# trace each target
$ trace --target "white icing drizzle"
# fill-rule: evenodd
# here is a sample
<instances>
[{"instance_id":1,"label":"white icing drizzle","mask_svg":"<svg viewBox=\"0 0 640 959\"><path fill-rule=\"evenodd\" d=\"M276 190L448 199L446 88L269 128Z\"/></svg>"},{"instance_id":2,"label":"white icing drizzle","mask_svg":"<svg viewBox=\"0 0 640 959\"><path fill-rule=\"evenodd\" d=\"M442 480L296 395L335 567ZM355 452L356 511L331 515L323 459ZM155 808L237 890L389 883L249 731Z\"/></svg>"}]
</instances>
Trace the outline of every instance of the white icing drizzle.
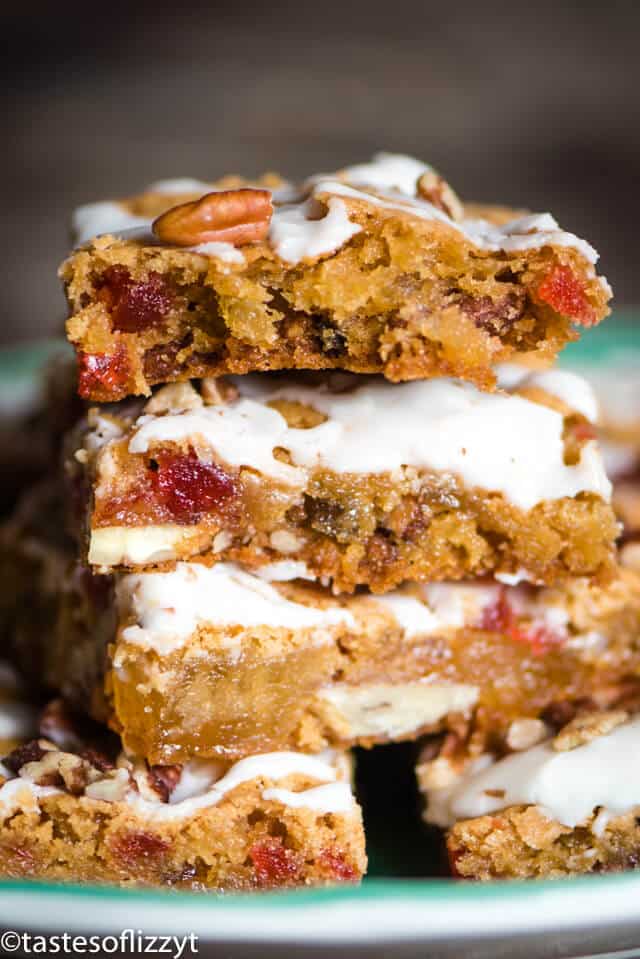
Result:
<instances>
[{"instance_id":1,"label":"white icing drizzle","mask_svg":"<svg viewBox=\"0 0 640 959\"><path fill-rule=\"evenodd\" d=\"M288 485L304 485L307 470L324 467L338 473L382 473L409 466L458 475L466 485L499 492L521 509L529 509L542 501L574 496L583 491L594 492L608 500L611 490L595 441L584 443L578 464L564 463L563 418L558 412L519 396L482 392L471 385L445 378L396 384L373 378L342 378L352 388L336 393L325 387L310 387L292 377L275 380L254 375L235 380L244 395L227 406L213 406L177 415L140 417L128 447L132 453L146 452L154 443L190 441L195 448L209 450L231 466L248 466ZM311 429L290 429L281 414L265 404L277 398L299 401L327 415L326 421ZM275 459L272 454L277 446L288 450L293 466Z\"/></svg>"},{"instance_id":2,"label":"white icing drizzle","mask_svg":"<svg viewBox=\"0 0 640 959\"><path fill-rule=\"evenodd\" d=\"M640 716L577 748L562 752L555 751L549 742L510 756L490 765L484 760L484 768L476 768L446 789L431 791L427 813L429 820L443 827L451 826L455 821L490 814L514 805L538 805L547 816L567 826L574 827L587 820L598 807L605 809L609 815L622 815L640 805L640 767L636 760L640 747Z\"/></svg>"},{"instance_id":3,"label":"white icing drizzle","mask_svg":"<svg viewBox=\"0 0 640 959\"><path fill-rule=\"evenodd\" d=\"M269 583L231 564L220 563L210 568L200 564L178 563L173 571L165 572L133 573L122 576L117 583L117 598L121 616L135 621L123 630L122 636L128 642L166 654L182 645L202 625L218 627L234 627L269 626L290 629L318 629L318 634L309 641L331 641L325 628L343 623L354 627L356 621L348 611L340 608L318 609L285 598Z\"/></svg>"},{"instance_id":4,"label":"white icing drizzle","mask_svg":"<svg viewBox=\"0 0 640 959\"><path fill-rule=\"evenodd\" d=\"M288 582L297 579L311 580L315 582L316 578L314 573L308 569L307 565L301 561L283 560L262 566L255 571L257 576L269 582Z\"/></svg>"},{"instance_id":5,"label":"white icing drizzle","mask_svg":"<svg viewBox=\"0 0 640 959\"><path fill-rule=\"evenodd\" d=\"M370 162L349 166L341 173L346 182L355 186L367 187L382 191L395 191L415 199L418 179L426 172L432 172L432 167L410 156L385 152L377 152ZM325 180L329 177L323 176L319 180Z\"/></svg>"},{"instance_id":6,"label":"white icing drizzle","mask_svg":"<svg viewBox=\"0 0 640 959\"><path fill-rule=\"evenodd\" d=\"M212 763L210 777L207 783L203 763L198 772L202 787L200 792L194 788L185 799L176 790L169 804L157 803L142 799L135 793L129 794L128 801L132 806L142 809L148 815L166 819L178 819L190 816L202 809L216 805L226 795L243 783L256 780L275 782L292 775L304 776L324 784L335 784L339 774L334 766L319 757L293 752L282 751L248 757L235 763L223 777L216 780L219 769L218 764ZM341 784L346 785L351 801L347 807L343 789L339 798L335 790L319 794L316 787L298 793L280 789L277 796L264 795L272 790L268 787L263 791L262 798L275 800L293 807L307 807L322 812L347 811L354 808L355 802L347 784ZM343 808L335 808L339 801L343 804Z\"/></svg>"},{"instance_id":7,"label":"white icing drizzle","mask_svg":"<svg viewBox=\"0 0 640 959\"><path fill-rule=\"evenodd\" d=\"M436 220L455 230L476 248L488 251L518 252L550 245L574 248L591 263L597 262L598 254L587 242L561 229L550 213L535 214L515 219L500 226L481 219L467 219L457 223L440 209L416 195L417 181L422 174L433 169L429 165L409 156L380 152L370 162L351 166L337 174L311 176L303 186L304 197L295 203L296 191L288 184L272 193L275 206L268 239L279 258L291 264L333 253L363 228L350 220L348 207L340 198L362 201L370 205L411 214L425 220ZM80 244L101 233L120 233L128 227L139 227L147 232L152 221L131 216L121 204L105 202L80 207L74 214L74 226ZM188 178L179 178L156 182L148 189L168 194L212 192L215 188L205 182ZM324 217L317 218L317 200L321 195L329 208ZM220 257L218 251L203 249L197 250L234 263L229 257Z\"/></svg>"},{"instance_id":8,"label":"white icing drizzle","mask_svg":"<svg viewBox=\"0 0 640 959\"><path fill-rule=\"evenodd\" d=\"M459 628L477 622L484 607L489 605L498 598L500 587L491 584L436 583L432 584L415 584L409 593L405 587L375 598L375 602L385 607L395 618L404 631L407 638L412 638L418 635L427 635Z\"/></svg>"},{"instance_id":9,"label":"white icing drizzle","mask_svg":"<svg viewBox=\"0 0 640 959\"><path fill-rule=\"evenodd\" d=\"M293 808L304 808L323 813L347 813L353 810L354 804L353 795L348 783L330 783L298 792L275 787L264 790L262 794L263 800L279 802L286 806Z\"/></svg>"},{"instance_id":10,"label":"white icing drizzle","mask_svg":"<svg viewBox=\"0 0 640 959\"><path fill-rule=\"evenodd\" d=\"M152 220L131 214L123 204L113 201L104 201L83 205L75 210L72 217L72 226L73 234L76 245L82 245L95 237L105 234L115 234L120 235L123 231L132 230L148 231L151 226Z\"/></svg>"},{"instance_id":11,"label":"white icing drizzle","mask_svg":"<svg viewBox=\"0 0 640 959\"><path fill-rule=\"evenodd\" d=\"M275 410L254 400L241 397L238 401L228 405L208 406L203 409L159 417L148 415L140 417L136 424L136 431L129 443L130 453L145 453L154 442L177 442L196 437L232 466L249 466L289 485L304 485L304 473L274 458L273 453L275 447L287 445L290 431L283 417Z\"/></svg>"},{"instance_id":12,"label":"white icing drizzle","mask_svg":"<svg viewBox=\"0 0 640 959\"><path fill-rule=\"evenodd\" d=\"M595 264L599 257L597 251L586 241L569 232L562 230L553 216L549 213L541 213L515 219L499 226L480 219L464 219L459 227L471 244L488 251L520 252L530 249L537 249L546 246L558 246L574 248L590 263ZM457 225L452 221L453 227Z\"/></svg>"},{"instance_id":13,"label":"white icing drizzle","mask_svg":"<svg viewBox=\"0 0 640 959\"><path fill-rule=\"evenodd\" d=\"M494 578L499 582L505 585L512 586L516 586L523 582L530 582L535 583L535 580L527 570L521 567L517 569L514 573L498 572L494 572Z\"/></svg>"},{"instance_id":14,"label":"white icing drizzle","mask_svg":"<svg viewBox=\"0 0 640 959\"><path fill-rule=\"evenodd\" d=\"M40 786L20 777L6 781L0 788L0 818L5 819L17 810L26 811L38 809L39 800L53 795L61 794L63 792L55 787L45 786Z\"/></svg>"},{"instance_id":15,"label":"white icing drizzle","mask_svg":"<svg viewBox=\"0 0 640 959\"><path fill-rule=\"evenodd\" d=\"M469 243L478 248L490 252L520 252L552 245L575 248L589 263L595 264L598 259L598 252L583 239L561 229L551 213L534 214L514 219L500 226L481 219L468 219L458 222L427 201L391 193L380 196L357 190L337 181L323 180L314 185L314 193L345 197L385 209L396 210L413 215L424 220L436 220L444 223L464 236Z\"/></svg>"},{"instance_id":16,"label":"white icing drizzle","mask_svg":"<svg viewBox=\"0 0 640 959\"><path fill-rule=\"evenodd\" d=\"M341 247L356 234L361 231L362 227L350 221L346 205L339 199L333 197L328 200L327 214L320 218L311 218L316 205L313 199L304 203L281 207L274 210L269 231L269 238L271 245L279 257L287 262L294 264L307 259L313 259L332 252Z\"/></svg>"},{"instance_id":17,"label":"white icing drizzle","mask_svg":"<svg viewBox=\"0 0 640 959\"><path fill-rule=\"evenodd\" d=\"M142 798L139 792L132 789L124 797L125 802L148 818L167 819L182 819L219 803L226 795L245 782L265 780L272 783L293 775L300 775L323 784L297 792L273 787L263 789L262 798L266 801L275 801L292 808L306 808L323 813L348 813L356 810L355 801L348 782L338 782L344 772L338 753L334 764L318 756L282 751L248 757L235 763L224 775L220 776L221 766L215 762L194 761L183 766L181 778L168 803ZM50 796L63 795L64 791L55 787L41 787L24 778L17 777L6 782L0 788L0 815L5 817L18 809L33 809L38 807L40 799Z\"/></svg>"},{"instance_id":18,"label":"white icing drizzle","mask_svg":"<svg viewBox=\"0 0 640 959\"><path fill-rule=\"evenodd\" d=\"M224 262L244 265L246 261L244 256L241 250L226 242L209 241L190 248L189 249L193 252L214 257Z\"/></svg>"},{"instance_id":19,"label":"white icing drizzle","mask_svg":"<svg viewBox=\"0 0 640 959\"><path fill-rule=\"evenodd\" d=\"M479 625L483 610L497 601L503 590L502 584L487 582L453 583L413 584L374 598L375 603L382 605L395 617L408 639L420 635L443 634L448 631ZM551 594L547 591L532 590L526 586L511 585L506 593L507 600L515 613L534 624L547 627L563 639L568 637L569 614L559 595Z\"/></svg>"}]
</instances>

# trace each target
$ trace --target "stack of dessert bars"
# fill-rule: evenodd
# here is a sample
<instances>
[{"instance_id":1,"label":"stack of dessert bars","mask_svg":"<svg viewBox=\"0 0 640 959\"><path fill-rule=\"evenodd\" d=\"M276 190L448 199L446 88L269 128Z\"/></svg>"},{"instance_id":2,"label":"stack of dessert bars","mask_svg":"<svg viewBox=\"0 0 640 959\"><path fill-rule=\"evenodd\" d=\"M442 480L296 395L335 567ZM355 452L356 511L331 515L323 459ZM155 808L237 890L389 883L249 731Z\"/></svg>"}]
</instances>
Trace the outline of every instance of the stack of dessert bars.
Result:
<instances>
[{"instance_id":1,"label":"stack of dessert bars","mask_svg":"<svg viewBox=\"0 0 640 959\"><path fill-rule=\"evenodd\" d=\"M76 352L78 401L50 411L63 468L27 492L2 533L4 647L23 676L55 696L38 715L7 692L9 741L0 791L0 870L3 875L225 889L358 881L366 868L362 816L352 791L349 749L405 740L420 741L418 773L428 821L445 829L453 872L463 876L538 875L619 867L637 860L640 837L631 808L640 801L639 777L628 769L627 751L640 744L640 725L632 718L640 668L640 593L636 572L617 561L618 526L596 436L597 403L582 378L551 367L562 346L605 317L611 289L595 270L596 252L545 215L462 203L434 169L409 157L381 154L372 161L293 185L278 178L163 181L131 199L87 205L75 214L76 248L60 269L70 308L67 335Z\"/></svg>"}]
</instances>

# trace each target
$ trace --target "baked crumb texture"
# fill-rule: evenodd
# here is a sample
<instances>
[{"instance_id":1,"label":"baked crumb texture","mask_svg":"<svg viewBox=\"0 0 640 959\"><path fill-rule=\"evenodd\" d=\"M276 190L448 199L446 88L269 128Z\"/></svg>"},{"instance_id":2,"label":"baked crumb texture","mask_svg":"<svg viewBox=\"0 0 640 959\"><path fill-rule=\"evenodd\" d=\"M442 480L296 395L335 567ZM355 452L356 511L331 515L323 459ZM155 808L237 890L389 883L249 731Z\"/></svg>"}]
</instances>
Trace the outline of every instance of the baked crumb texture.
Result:
<instances>
[{"instance_id":1,"label":"baked crumb texture","mask_svg":"<svg viewBox=\"0 0 640 959\"><path fill-rule=\"evenodd\" d=\"M117 736L77 715L57 700L37 711L14 693L4 691L0 705L1 726L13 735L1 744L4 757L0 770L0 876L78 882L106 882L129 886L152 886L199 890L228 890L358 882L366 867L361 814L351 792L348 757L337 753L315 757L284 751L250 757L239 763L198 762L182 765L150 765L123 752Z\"/></svg>"},{"instance_id":2,"label":"baked crumb texture","mask_svg":"<svg viewBox=\"0 0 640 959\"><path fill-rule=\"evenodd\" d=\"M302 564L303 574L331 583L336 591L352 591L360 585L382 593L407 580L436 581L498 573L547 584L574 576L604 574L610 568L618 527L609 502L610 490L594 436L595 403L586 383L572 374L550 371L522 376L509 392L487 393L449 378L392 385L382 379L336 374L319 382L312 376L253 376L165 386L143 406L139 400L92 411L68 443L67 466L72 527L90 565L102 571L120 567L140 569L196 558L208 564L229 560L253 569L282 560Z\"/></svg>"},{"instance_id":3,"label":"baked crumb texture","mask_svg":"<svg viewBox=\"0 0 640 959\"><path fill-rule=\"evenodd\" d=\"M521 720L510 744L502 742L496 750L472 756L465 746L431 742L417 768L418 780L426 799L425 820L446 829L446 846L453 876L484 880L500 878L553 878L590 873L621 871L636 868L640 862L640 784L634 760L640 735L638 680L626 686L606 709L598 708L598 702L564 703L535 728L530 720Z\"/></svg>"},{"instance_id":4,"label":"baked crumb texture","mask_svg":"<svg viewBox=\"0 0 640 959\"><path fill-rule=\"evenodd\" d=\"M60 541L60 506L49 488L28 500L0 537L0 573L14 599L13 612L7 616L5 646L26 673L37 660L41 682L119 733L127 750L154 763L175 763L201 757L239 758L258 752L290 748L309 752L415 738L427 732L456 731L474 726L476 745L505 737L515 719L534 719L563 699L585 700L613 692L640 668L640 579L632 569L617 569L603 586L582 577L556 587L503 584L490 579L458 583L406 584L382 596L360 594L335 597L328 589L298 578L300 565L286 560L262 569L262 577L227 562L212 566L181 562L171 570L134 573L96 574L74 561L72 545Z\"/></svg>"},{"instance_id":5,"label":"baked crumb texture","mask_svg":"<svg viewBox=\"0 0 640 959\"><path fill-rule=\"evenodd\" d=\"M527 215L497 207L463 206L448 185L429 166L408 157L380 154L372 161L293 186L271 176L252 183L233 177L211 184L183 180L157 184L134 198L79 208L74 219L77 248L60 268L71 312L66 331L77 352L80 394L95 401L113 401L132 394L148 394L152 384L221 374L284 369L344 369L360 373L381 373L392 381L445 376L460 377L488 390L495 386L494 363L528 355L548 361L576 335L575 326L592 326L607 316L610 287L595 271L596 253L585 241L561 229L550 214ZM155 218L169 210L171 214L153 226Z\"/></svg>"}]
</instances>

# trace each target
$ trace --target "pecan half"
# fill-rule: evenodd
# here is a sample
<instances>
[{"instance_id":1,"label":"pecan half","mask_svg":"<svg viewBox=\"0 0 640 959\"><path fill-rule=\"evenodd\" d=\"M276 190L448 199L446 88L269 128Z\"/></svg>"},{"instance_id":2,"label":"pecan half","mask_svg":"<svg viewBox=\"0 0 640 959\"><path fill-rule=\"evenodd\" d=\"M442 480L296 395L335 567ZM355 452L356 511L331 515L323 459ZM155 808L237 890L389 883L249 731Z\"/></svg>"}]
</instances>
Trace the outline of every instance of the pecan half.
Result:
<instances>
[{"instance_id":1,"label":"pecan half","mask_svg":"<svg viewBox=\"0 0 640 959\"><path fill-rule=\"evenodd\" d=\"M185 247L190 247L209 242L225 242L238 245L259 241L266 237L273 211L271 192L267 190L245 188L236 190L218 191L206 194L198 200L173 207L157 218L152 225L153 232L162 242Z\"/></svg>"},{"instance_id":2,"label":"pecan half","mask_svg":"<svg viewBox=\"0 0 640 959\"><path fill-rule=\"evenodd\" d=\"M462 203L447 182L436 172L430 170L422 174L417 183L417 192L418 196L444 212L455 221L462 221L464 214Z\"/></svg>"}]
</instances>

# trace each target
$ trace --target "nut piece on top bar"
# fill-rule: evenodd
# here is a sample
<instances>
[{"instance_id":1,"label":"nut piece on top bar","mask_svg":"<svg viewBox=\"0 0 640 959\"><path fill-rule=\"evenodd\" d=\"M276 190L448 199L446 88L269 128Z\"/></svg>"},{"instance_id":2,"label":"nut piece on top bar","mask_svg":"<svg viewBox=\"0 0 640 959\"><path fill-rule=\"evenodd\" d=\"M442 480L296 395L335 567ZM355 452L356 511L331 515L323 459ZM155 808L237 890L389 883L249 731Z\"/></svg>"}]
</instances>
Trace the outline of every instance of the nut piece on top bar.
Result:
<instances>
[{"instance_id":1,"label":"nut piece on top bar","mask_svg":"<svg viewBox=\"0 0 640 959\"><path fill-rule=\"evenodd\" d=\"M383 596L332 596L328 590L299 579L300 564L284 561L262 570L270 582L231 565L178 564L172 571L97 575L75 565L70 551L43 540L38 517L45 511L59 516L59 506L45 497L35 512L12 521L0 537L0 574L17 600L12 635L7 647L25 671L37 660L41 681L119 732L127 750L154 763L183 762L195 756L233 758L276 749L315 751L407 739L442 729L456 730L471 718L491 741L505 734L514 718L535 717L562 698L586 699L604 687L614 687L640 668L640 579L632 570L619 570L605 586L575 578L562 587L507 586L490 580L464 583L408 584ZM37 591L38 602L24 603L19 584L28 581Z\"/></svg>"},{"instance_id":2,"label":"nut piece on top bar","mask_svg":"<svg viewBox=\"0 0 640 959\"><path fill-rule=\"evenodd\" d=\"M433 758L428 756L418 767L418 779L427 801L425 820L447 830L446 845L453 874L471 879L519 878L553 878L584 873L618 871L637 867L640 859L640 779L636 759L640 745L639 691L636 679L635 694L620 705L604 710L574 709L566 702L564 725L554 736L553 724L541 724L541 734L514 743L511 751L499 758L489 752L473 758L446 746ZM527 720L521 720L521 728L524 733Z\"/></svg>"},{"instance_id":3,"label":"nut piece on top bar","mask_svg":"<svg viewBox=\"0 0 640 959\"><path fill-rule=\"evenodd\" d=\"M549 213L526 215L496 207L462 206L448 184L427 165L409 157L379 154L370 162L311 178L296 188L270 176L251 184L234 177L212 184L188 180L163 181L133 199L87 205L75 213L76 241L82 244L60 268L71 310L67 335L77 351L80 395L98 401L115 401L131 394L147 394L153 384L196 377L281 369L344 369L360 373L382 373L392 381L455 375L490 390L495 384L494 363L527 353L549 360L575 335L575 325L592 326L607 316L610 287L594 270L597 254L585 241L561 229Z\"/></svg>"},{"instance_id":4,"label":"nut piece on top bar","mask_svg":"<svg viewBox=\"0 0 640 959\"><path fill-rule=\"evenodd\" d=\"M383 593L403 581L456 579L493 572L549 583L570 575L593 575L610 565L617 528L609 502L610 490L594 437L595 400L584 382L572 374L551 371L522 378L511 392L483 393L470 384L448 379L399 384L349 374L276 376L260 373L230 382L205 380L199 388L184 383L165 386L142 408L139 401L90 411L88 420L70 440L67 467L75 502L86 502L84 518L75 517L76 535L85 538L88 562L96 568L140 568L200 556L205 562L234 561L254 568L283 559L304 563L310 576L332 580L335 590L350 591L361 584Z\"/></svg>"},{"instance_id":5,"label":"nut piece on top bar","mask_svg":"<svg viewBox=\"0 0 640 959\"><path fill-rule=\"evenodd\" d=\"M80 882L107 882L130 886L151 886L201 890L226 890L324 884L359 881L366 868L361 812L351 792L349 757L336 753L315 757L293 752L272 752L233 763L195 761L184 765L151 766L123 751L116 735L68 712L59 700L46 707L35 730L22 729L22 737L3 753L0 781L0 877ZM14 705L1 704L0 719L16 728Z\"/></svg>"}]
</instances>

